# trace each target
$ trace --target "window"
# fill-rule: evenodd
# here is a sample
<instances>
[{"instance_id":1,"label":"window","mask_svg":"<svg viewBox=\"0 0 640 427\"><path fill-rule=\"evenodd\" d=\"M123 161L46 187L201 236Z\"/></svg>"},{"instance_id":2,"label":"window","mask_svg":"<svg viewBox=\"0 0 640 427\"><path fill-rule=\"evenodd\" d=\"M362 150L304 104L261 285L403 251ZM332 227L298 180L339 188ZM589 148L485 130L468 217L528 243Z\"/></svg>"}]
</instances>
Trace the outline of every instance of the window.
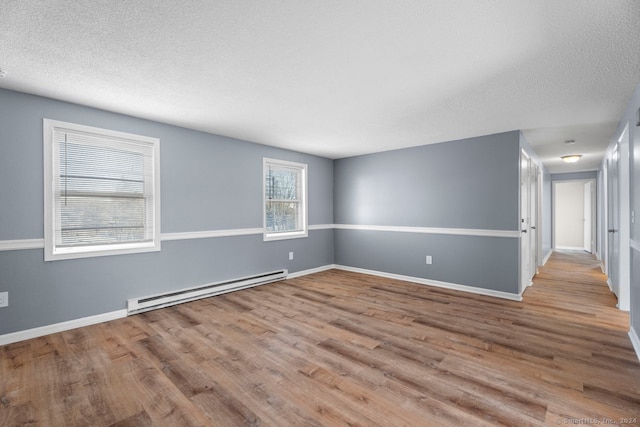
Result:
<instances>
[{"instance_id":1,"label":"window","mask_svg":"<svg viewBox=\"0 0 640 427\"><path fill-rule=\"evenodd\" d=\"M263 162L264 190L264 241L283 239L307 237L307 203L306 199L307 185L307 165L284 161L265 158Z\"/></svg>"},{"instance_id":2,"label":"window","mask_svg":"<svg viewBox=\"0 0 640 427\"><path fill-rule=\"evenodd\" d=\"M160 250L160 193L159 170L159 139L112 131L74 124L44 119L45 201L45 261Z\"/></svg>"}]
</instances>

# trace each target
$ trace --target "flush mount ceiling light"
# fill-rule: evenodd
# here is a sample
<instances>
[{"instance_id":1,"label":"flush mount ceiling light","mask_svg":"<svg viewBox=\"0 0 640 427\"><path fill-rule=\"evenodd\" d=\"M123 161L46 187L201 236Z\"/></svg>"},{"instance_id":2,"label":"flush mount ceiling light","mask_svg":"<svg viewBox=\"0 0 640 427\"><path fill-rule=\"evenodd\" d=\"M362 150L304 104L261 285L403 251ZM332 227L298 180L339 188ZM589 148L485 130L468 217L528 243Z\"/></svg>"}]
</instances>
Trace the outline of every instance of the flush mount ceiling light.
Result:
<instances>
[{"instance_id":1,"label":"flush mount ceiling light","mask_svg":"<svg viewBox=\"0 0 640 427\"><path fill-rule=\"evenodd\" d=\"M573 139L568 139L570 140L565 140L564 143L568 145L575 144L576 141Z\"/></svg>"},{"instance_id":2,"label":"flush mount ceiling light","mask_svg":"<svg viewBox=\"0 0 640 427\"><path fill-rule=\"evenodd\" d=\"M568 163L574 163L578 161L582 156L582 155L577 154L574 154L570 155L566 155L561 157L562 160Z\"/></svg>"}]
</instances>

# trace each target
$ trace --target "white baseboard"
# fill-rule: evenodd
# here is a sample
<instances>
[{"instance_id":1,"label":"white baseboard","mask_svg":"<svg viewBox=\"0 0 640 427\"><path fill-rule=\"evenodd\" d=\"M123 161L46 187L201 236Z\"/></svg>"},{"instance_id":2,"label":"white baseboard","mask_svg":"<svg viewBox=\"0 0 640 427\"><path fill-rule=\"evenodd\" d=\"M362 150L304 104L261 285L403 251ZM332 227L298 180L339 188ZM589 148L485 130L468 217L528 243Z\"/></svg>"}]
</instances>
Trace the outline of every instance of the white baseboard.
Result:
<instances>
[{"instance_id":1,"label":"white baseboard","mask_svg":"<svg viewBox=\"0 0 640 427\"><path fill-rule=\"evenodd\" d=\"M44 326L26 330L0 335L0 346L39 337L51 334L70 330L78 328L121 318L127 317L127 313L126 309L114 311L72 320Z\"/></svg>"},{"instance_id":2,"label":"white baseboard","mask_svg":"<svg viewBox=\"0 0 640 427\"><path fill-rule=\"evenodd\" d=\"M612 288L612 284L609 278L607 276L607 280L606 282L609 289L613 294L614 292Z\"/></svg>"},{"instance_id":3,"label":"white baseboard","mask_svg":"<svg viewBox=\"0 0 640 427\"><path fill-rule=\"evenodd\" d=\"M287 279L292 279L308 275L325 271L336 268L337 267L333 264L323 266L319 267L305 270L292 273L287 274Z\"/></svg>"},{"instance_id":4,"label":"white baseboard","mask_svg":"<svg viewBox=\"0 0 640 427\"><path fill-rule=\"evenodd\" d=\"M505 299L517 301L522 301L522 295L492 290L470 286L433 280L378 271L340 265L335 265L336 269L359 273L372 275L387 278L399 280L425 285L466 292Z\"/></svg>"},{"instance_id":5,"label":"white baseboard","mask_svg":"<svg viewBox=\"0 0 640 427\"><path fill-rule=\"evenodd\" d=\"M553 252L553 250L549 250L549 252L544 256L542 264L544 266L547 262L551 256Z\"/></svg>"},{"instance_id":6,"label":"white baseboard","mask_svg":"<svg viewBox=\"0 0 640 427\"><path fill-rule=\"evenodd\" d=\"M640 339L637 334L634 328L632 326L628 334L636 354L639 360L640 360Z\"/></svg>"},{"instance_id":7,"label":"white baseboard","mask_svg":"<svg viewBox=\"0 0 640 427\"><path fill-rule=\"evenodd\" d=\"M558 250L566 250L579 251L586 252L584 247L580 247L564 246L557 246L553 249Z\"/></svg>"}]
</instances>

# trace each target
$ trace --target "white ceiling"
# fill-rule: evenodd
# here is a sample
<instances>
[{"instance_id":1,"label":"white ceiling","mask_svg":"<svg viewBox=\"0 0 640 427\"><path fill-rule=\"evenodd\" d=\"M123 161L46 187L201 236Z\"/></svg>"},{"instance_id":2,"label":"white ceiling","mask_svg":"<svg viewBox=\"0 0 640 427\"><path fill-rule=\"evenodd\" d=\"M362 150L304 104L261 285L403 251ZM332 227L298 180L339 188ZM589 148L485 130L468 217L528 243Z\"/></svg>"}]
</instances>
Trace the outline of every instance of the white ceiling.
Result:
<instances>
[{"instance_id":1,"label":"white ceiling","mask_svg":"<svg viewBox=\"0 0 640 427\"><path fill-rule=\"evenodd\" d=\"M0 80L0 87L26 92L270 145L336 158L520 129L552 172L596 169L623 110L640 78L640 1L630 0L362 0L200 1L138 0L29 1L0 0L0 66L8 75ZM582 161L573 166L559 164L557 156L571 152L584 153ZM576 139L576 144L567 148L564 139Z\"/></svg>"}]
</instances>

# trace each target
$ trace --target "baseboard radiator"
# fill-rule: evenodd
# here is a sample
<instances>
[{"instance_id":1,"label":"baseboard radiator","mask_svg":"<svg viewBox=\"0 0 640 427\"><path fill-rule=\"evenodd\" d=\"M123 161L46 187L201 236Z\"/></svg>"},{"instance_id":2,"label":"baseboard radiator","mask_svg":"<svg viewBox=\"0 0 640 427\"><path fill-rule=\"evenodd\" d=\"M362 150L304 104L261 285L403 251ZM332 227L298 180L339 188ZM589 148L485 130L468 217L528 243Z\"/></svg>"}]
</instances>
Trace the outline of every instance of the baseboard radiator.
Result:
<instances>
[{"instance_id":1,"label":"baseboard radiator","mask_svg":"<svg viewBox=\"0 0 640 427\"><path fill-rule=\"evenodd\" d=\"M257 286L285 279L289 271L285 269L266 273L263 273L252 276L229 280L192 288L139 298L135 298L127 300L127 314L132 315L148 311L175 305L187 302Z\"/></svg>"}]
</instances>

